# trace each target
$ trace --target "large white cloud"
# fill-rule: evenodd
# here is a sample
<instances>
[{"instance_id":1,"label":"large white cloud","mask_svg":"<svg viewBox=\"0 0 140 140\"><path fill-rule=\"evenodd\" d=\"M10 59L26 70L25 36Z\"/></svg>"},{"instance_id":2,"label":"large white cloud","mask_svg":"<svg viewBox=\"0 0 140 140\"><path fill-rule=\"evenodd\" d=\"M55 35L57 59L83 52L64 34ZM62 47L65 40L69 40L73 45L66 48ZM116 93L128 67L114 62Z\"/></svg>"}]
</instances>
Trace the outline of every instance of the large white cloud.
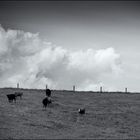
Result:
<instances>
[{"instance_id":1,"label":"large white cloud","mask_svg":"<svg viewBox=\"0 0 140 140\"><path fill-rule=\"evenodd\" d=\"M108 48L100 50L95 50L91 48L85 50L81 50L74 52L71 51L58 46L54 46L49 42L40 39L39 34L33 34L29 32L26 32L18 30L14 30L8 29L7 31L0 26L0 83L1 87L11 86L15 86L18 81L23 88L45 88L46 83L50 88L61 89L71 89L73 85L76 85L77 89L82 90L95 90L98 86L107 84L100 81L104 75L115 76L119 75L122 71L121 66L120 55L112 48Z\"/></svg>"}]
</instances>

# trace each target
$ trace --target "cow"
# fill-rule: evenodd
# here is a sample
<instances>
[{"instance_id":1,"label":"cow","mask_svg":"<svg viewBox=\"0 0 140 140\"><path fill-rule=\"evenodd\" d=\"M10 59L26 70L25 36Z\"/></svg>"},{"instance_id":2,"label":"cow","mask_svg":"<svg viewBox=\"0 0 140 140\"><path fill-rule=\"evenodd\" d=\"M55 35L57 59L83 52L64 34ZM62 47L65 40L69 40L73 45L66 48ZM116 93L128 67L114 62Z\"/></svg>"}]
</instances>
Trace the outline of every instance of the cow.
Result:
<instances>
[{"instance_id":1,"label":"cow","mask_svg":"<svg viewBox=\"0 0 140 140\"><path fill-rule=\"evenodd\" d=\"M51 90L50 89L46 89L46 96L50 97L51 95Z\"/></svg>"},{"instance_id":2,"label":"cow","mask_svg":"<svg viewBox=\"0 0 140 140\"><path fill-rule=\"evenodd\" d=\"M15 101L16 103L16 95L14 94L8 94L7 97L9 102L11 102Z\"/></svg>"},{"instance_id":3,"label":"cow","mask_svg":"<svg viewBox=\"0 0 140 140\"><path fill-rule=\"evenodd\" d=\"M46 108L48 104L52 103L51 99L47 97L42 100L43 107L45 107Z\"/></svg>"},{"instance_id":4,"label":"cow","mask_svg":"<svg viewBox=\"0 0 140 140\"><path fill-rule=\"evenodd\" d=\"M81 108L83 109L79 109L78 112L80 114L85 114L85 108Z\"/></svg>"},{"instance_id":5,"label":"cow","mask_svg":"<svg viewBox=\"0 0 140 140\"><path fill-rule=\"evenodd\" d=\"M21 97L19 98L22 99L23 92L15 92L15 96L17 97Z\"/></svg>"}]
</instances>

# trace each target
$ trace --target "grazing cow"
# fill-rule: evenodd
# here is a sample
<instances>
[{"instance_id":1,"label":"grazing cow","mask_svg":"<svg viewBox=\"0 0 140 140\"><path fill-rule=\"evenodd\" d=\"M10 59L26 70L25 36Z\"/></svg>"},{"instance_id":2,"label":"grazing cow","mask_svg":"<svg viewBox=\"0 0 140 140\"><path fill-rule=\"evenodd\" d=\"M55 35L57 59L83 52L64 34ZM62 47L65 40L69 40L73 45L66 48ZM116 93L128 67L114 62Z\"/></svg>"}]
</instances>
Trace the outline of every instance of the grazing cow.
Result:
<instances>
[{"instance_id":1,"label":"grazing cow","mask_svg":"<svg viewBox=\"0 0 140 140\"><path fill-rule=\"evenodd\" d=\"M78 110L79 114L85 114L85 109L83 108Z\"/></svg>"},{"instance_id":2,"label":"grazing cow","mask_svg":"<svg viewBox=\"0 0 140 140\"><path fill-rule=\"evenodd\" d=\"M16 103L16 98L15 94L8 94L7 97L9 102L11 102L15 101Z\"/></svg>"},{"instance_id":3,"label":"grazing cow","mask_svg":"<svg viewBox=\"0 0 140 140\"><path fill-rule=\"evenodd\" d=\"M21 97L19 98L22 99L23 92L15 92L15 96L17 97Z\"/></svg>"},{"instance_id":4,"label":"grazing cow","mask_svg":"<svg viewBox=\"0 0 140 140\"><path fill-rule=\"evenodd\" d=\"M50 89L46 89L46 96L50 97L51 95L51 90Z\"/></svg>"},{"instance_id":5,"label":"grazing cow","mask_svg":"<svg viewBox=\"0 0 140 140\"><path fill-rule=\"evenodd\" d=\"M51 99L47 97L43 99L42 104L43 102L43 107L45 107L46 108L48 104L52 103Z\"/></svg>"}]
</instances>

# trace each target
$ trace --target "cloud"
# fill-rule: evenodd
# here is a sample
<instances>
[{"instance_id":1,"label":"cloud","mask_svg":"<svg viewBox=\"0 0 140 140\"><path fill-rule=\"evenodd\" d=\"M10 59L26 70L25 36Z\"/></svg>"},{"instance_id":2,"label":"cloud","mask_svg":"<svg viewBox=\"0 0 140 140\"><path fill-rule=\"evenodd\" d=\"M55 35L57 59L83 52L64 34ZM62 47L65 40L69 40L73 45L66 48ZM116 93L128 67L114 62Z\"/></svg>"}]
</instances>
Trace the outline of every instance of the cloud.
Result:
<instances>
[{"instance_id":1,"label":"cloud","mask_svg":"<svg viewBox=\"0 0 140 140\"><path fill-rule=\"evenodd\" d=\"M45 41L40 38L38 33L36 34L19 30L14 30L8 29L7 31L2 27L0 25L0 83L1 87L11 86L15 86L18 81L23 88L45 88L46 83L50 88L61 89L72 89L73 84L74 86L75 84L78 90L94 90L101 85L105 85L105 81L104 83L101 82L103 75L116 76L116 77L122 72L120 55L112 48L108 48L99 50L95 50L91 48L86 50L72 51L63 48L59 46L55 46L50 42Z\"/></svg>"}]
</instances>

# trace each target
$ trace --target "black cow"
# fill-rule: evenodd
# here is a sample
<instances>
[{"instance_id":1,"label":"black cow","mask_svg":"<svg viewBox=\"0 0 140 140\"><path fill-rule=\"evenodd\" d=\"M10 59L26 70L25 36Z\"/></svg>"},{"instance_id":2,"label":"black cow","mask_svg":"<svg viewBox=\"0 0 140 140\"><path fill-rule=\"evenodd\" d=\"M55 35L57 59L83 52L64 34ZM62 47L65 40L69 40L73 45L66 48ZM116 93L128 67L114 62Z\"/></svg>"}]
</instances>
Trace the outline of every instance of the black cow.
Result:
<instances>
[{"instance_id":1,"label":"black cow","mask_svg":"<svg viewBox=\"0 0 140 140\"><path fill-rule=\"evenodd\" d=\"M15 101L16 103L16 98L15 94L8 94L7 97L9 102L11 102Z\"/></svg>"},{"instance_id":2,"label":"black cow","mask_svg":"<svg viewBox=\"0 0 140 140\"><path fill-rule=\"evenodd\" d=\"M51 99L47 97L45 98L44 98L42 102L44 108L45 107L46 108L48 104L52 103Z\"/></svg>"},{"instance_id":3,"label":"black cow","mask_svg":"<svg viewBox=\"0 0 140 140\"><path fill-rule=\"evenodd\" d=\"M83 108L78 110L79 114L85 114L85 109Z\"/></svg>"},{"instance_id":4,"label":"black cow","mask_svg":"<svg viewBox=\"0 0 140 140\"><path fill-rule=\"evenodd\" d=\"M51 90L50 89L46 89L46 96L50 97L51 95Z\"/></svg>"},{"instance_id":5,"label":"black cow","mask_svg":"<svg viewBox=\"0 0 140 140\"><path fill-rule=\"evenodd\" d=\"M18 97L20 97L21 100L23 93L24 92L15 92L15 96Z\"/></svg>"}]
</instances>

